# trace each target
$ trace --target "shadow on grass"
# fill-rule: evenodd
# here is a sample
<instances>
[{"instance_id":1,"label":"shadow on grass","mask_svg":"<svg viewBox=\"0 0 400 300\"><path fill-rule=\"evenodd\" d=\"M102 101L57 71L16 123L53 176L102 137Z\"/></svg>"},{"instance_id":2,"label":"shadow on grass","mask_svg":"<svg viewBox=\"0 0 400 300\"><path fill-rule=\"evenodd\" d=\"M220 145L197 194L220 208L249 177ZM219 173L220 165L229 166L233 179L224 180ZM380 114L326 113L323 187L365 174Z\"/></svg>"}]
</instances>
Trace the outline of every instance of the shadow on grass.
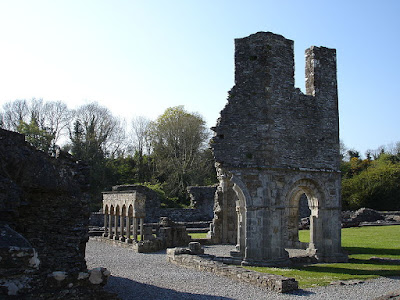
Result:
<instances>
[{"instance_id":1,"label":"shadow on grass","mask_svg":"<svg viewBox=\"0 0 400 300\"><path fill-rule=\"evenodd\" d=\"M365 270L356 268L356 266L353 268L345 268L346 264L341 264L342 267L336 266L336 263L331 265L323 265L325 266L317 265L311 265L304 267L297 267L292 269L294 269L312 272L326 273L343 274L349 275L372 276L395 277L400 276L400 266L398 270L388 269L372 269ZM356 264L365 264L365 260L352 259L349 263ZM373 264L376 265L384 265L382 264ZM371 263L369 260L367 264Z\"/></svg>"},{"instance_id":2,"label":"shadow on grass","mask_svg":"<svg viewBox=\"0 0 400 300\"><path fill-rule=\"evenodd\" d=\"M349 263L356 264L365 264L372 265L389 266L393 266L398 265L400 271L400 265L397 263L393 263L395 262L381 260L379 261L366 259L350 258L349 259Z\"/></svg>"},{"instance_id":3,"label":"shadow on grass","mask_svg":"<svg viewBox=\"0 0 400 300\"><path fill-rule=\"evenodd\" d=\"M376 248L356 247L342 247L350 254L369 254L375 256L389 255L398 256L400 255L400 250L398 249L388 249Z\"/></svg>"},{"instance_id":4,"label":"shadow on grass","mask_svg":"<svg viewBox=\"0 0 400 300\"><path fill-rule=\"evenodd\" d=\"M110 276L107 285L104 287L107 291L115 293L123 300L139 299L143 300L170 299L188 299L213 300L231 300L232 298L218 296L199 294L183 292L176 291L172 289L164 288L138 282L122 277Z\"/></svg>"}]
</instances>

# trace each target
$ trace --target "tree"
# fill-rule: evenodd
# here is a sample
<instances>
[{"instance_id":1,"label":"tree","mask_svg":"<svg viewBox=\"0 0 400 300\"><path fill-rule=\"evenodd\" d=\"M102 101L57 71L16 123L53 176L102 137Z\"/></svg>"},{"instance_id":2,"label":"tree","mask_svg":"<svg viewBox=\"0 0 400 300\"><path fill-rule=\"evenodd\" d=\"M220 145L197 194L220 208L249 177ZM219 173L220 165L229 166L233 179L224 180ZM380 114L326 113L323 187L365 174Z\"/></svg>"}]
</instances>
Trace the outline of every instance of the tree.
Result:
<instances>
[{"instance_id":1,"label":"tree","mask_svg":"<svg viewBox=\"0 0 400 300\"><path fill-rule=\"evenodd\" d=\"M343 206L348 209L357 209L361 207L366 207L379 210L396 210L400 209L400 161L397 156L386 154L382 154L379 158L371 162L369 166L365 168L351 177L344 177L342 181L342 196Z\"/></svg>"},{"instance_id":2,"label":"tree","mask_svg":"<svg viewBox=\"0 0 400 300\"><path fill-rule=\"evenodd\" d=\"M20 131L23 127L27 131L27 125L31 126L30 130L39 130L47 133L51 135L50 147L54 147L59 140L66 132L66 128L71 117L71 111L67 108L66 104L60 101L55 101L45 102L41 99L36 99L34 98L28 101L24 100L17 100L4 104L3 107L1 127L9 130L24 133ZM31 138L35 136L32 134ZM38 127L35 129L32 127ZM33 144L31 139L31 144Z\"/></svg>"},{"instance_id":3,"label":"tree","mask_svg":"<svg viewBox=\"0 0 400 300\"><path fill-rule=\"evenodd\" d=\"M30 123L29 114L28 104L26 100L16 100L12 102L8 102L3 105L2 122L2 128L13 131L17 131L17 128L20 124L20 122Z\"/></svg>"},{"instance_id":4,"label":"tree","mask_svg":"<svg viewBox=\"0 0 400 300\"><path fill-rule=\"evenodd\" d=\"M124 150L125 144L125 131L121 121L117 118L113 116L111 112L106 108L101 106L96 103L90 103L80 107L75 111L73 120L70 124L69 131L70 138L72 143L71 148L72 154L76 156L80 153L81 157L78 158L89 161L98 155L102 157L112 157ZM76 148L81 146L81 149Z\"/></svg>"},{"instance_id":5,"label":"tree","mask_svg":"<svg viewBox=\"0 0 400 300\"><path fill-rule=\"evenodd\" d=\"M69 127L70 144L66 147L76 159L86 161L90 167L90 191L92 200L93 208L98 208L101 204L101 192L113 184L112 175L112 171L108 166L107 159L123 155L125 143L125 132L120 120L112 115L107 108L100 106L96 103L92 103L79 107L74 113L74 117Z\"/></svg>"},{"instance_id":6,"label":"tree","mask_svg":"<svg viewBox=\"0 0 400 300\"><path fill-rule=\"evenodd\" d=\"M35 118L32 118L29 124L25 123L24 121L20 121L18 128L17 126L17 131L25 135L25 140L37 149L46 152L51 148L51 143L54 138L53 134L45 130L40 129Z\"/></svg>"},{"instance_id":7,"label":"tree","mask_svg":"<svg viewBox=\"0 0 400 300\"><path fill-rule=\"evenodd\" d=\"M135 152L135 157L137 157L138 165L138 182L143 183L145 182L145 173L146 173L144 161L144 153L147 148L147 155L150 151L149 146L149 138L150 120L144 117L140 116L133 119L131 124L132 126L132 131L131 136L133 141Z\"/></svg>"},{"instance_id":8,"label":"tree","mask_svg":"<svg viewBox=\"0 0 400 300\"><path fill-rule=\"evenodd\" d=\"M186 197L186 187L189 185L194 185L199 183L198 174L204 173L205 164L203 160L210 134L209 130L205 127L205 122L199 114L186 112L183 106L170 107L155 121L150 124L149 136L154 158L156 164L157 176L161 183L165 181L165 189L169 197L176 196L183 202Z\"/></svg>"}]
</instances>

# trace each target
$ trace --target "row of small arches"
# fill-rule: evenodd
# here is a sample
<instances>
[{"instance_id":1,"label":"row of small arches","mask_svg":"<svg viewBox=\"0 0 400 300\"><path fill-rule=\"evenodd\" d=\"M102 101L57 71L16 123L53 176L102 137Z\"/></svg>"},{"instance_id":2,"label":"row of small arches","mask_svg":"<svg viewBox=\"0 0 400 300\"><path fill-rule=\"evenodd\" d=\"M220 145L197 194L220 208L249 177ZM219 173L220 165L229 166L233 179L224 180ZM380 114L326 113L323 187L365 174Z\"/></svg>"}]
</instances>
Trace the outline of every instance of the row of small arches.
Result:
<instances>
[{"instance_id":1,"label":"row of small arches","mask_svg":"<svg viewBox=\"0 0 400 300\"><path fill-rule=\"evenodd\" d=\"M129 205L128 209L124 204L121 208L119 205L113 206L115 205L111 205L105 204L103 210L104 208L104 214L109 215L116 215L120 216L120 215L124 216L128 216L132 217L133 215L133 206L131 205Z\"/></svg>"}]
</instances>

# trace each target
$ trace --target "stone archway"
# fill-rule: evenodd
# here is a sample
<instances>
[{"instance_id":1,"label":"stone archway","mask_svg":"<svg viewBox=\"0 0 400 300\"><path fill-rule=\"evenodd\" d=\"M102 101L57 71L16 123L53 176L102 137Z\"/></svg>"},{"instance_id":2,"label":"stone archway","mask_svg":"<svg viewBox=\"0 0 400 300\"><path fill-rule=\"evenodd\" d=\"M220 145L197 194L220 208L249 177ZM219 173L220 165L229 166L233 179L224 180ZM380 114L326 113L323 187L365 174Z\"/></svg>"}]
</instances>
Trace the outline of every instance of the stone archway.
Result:
<instances>
[{"instance_id":1,"label":"stone archway","mask_svg":"<svg viewBox=\"0 0 400 300\"><path fill-rule=\"evenodd\" d=\"M315 236L310 234L310 243L299 242L299 215L300 199L302 195L306 196L309 208L311 212L310 217L311 221L313 217L318 216L318 211L323 202L323 193L321 193L319 185L315 181L308 179L302 179L295 182L292 186L287 196L287 200L289 204L287 208L287 239L286 244L288 248L292 248L305 249L311 246L314 247L314 243L313 239ZM310 232L314 232L314 222L310 226Z\"/></svg>"},{"instance_id":2,"label":"stone archway","mask_svg":"<svg viewBox=\"0 0 400 300\"><path fill-rule=\"evenodd\" d=\"M245 251L246 247L246 232L247 224L246 211L247 203L249 200L249 196L246 188L242 182L236 176L232 176L230 180L233 184L232 188L235 193L237 197L235 204L236 205L235 209L237 216L236 231L237 239L236 243L235 250L231 251L231 256L238 257L242 258L246 255Z\"/></svg>"}]
</instances>

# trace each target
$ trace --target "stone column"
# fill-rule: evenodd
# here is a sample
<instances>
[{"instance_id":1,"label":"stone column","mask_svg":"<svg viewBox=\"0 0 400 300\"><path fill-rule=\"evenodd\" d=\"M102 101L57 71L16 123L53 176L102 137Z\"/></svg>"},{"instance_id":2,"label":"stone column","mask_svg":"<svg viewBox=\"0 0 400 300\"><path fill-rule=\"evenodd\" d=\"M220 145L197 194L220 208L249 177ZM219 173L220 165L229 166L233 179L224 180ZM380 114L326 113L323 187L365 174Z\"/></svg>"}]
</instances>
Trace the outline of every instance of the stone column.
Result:
<instances>
[{"instance_id":1,"label":"stone column","mask_svg":"<svg viewBox=\"0 0 400 300\"><path fill-rule=\"evenodd\" d=\"M133 217L133 240L137 241L135 242L139 241L137 239L137 233L138 227L137 229L138 223L138 221L136 217Z\"/></svg>"},{"instance_id":2,"label":"stone column","mask_svg":"<svg viewBox=\"0 0 400 300\"><path fill-rule=\"evenodd\" d=\"M108 235L108 222L107 224L108 218L108 216L105 212L104 217L104 230L103 237L107 237Z\"/></svg>"},{"instance_id":3,"label":"stone column","mask_svg":"<svg viewBox=\"0 0 400 300\"><path fill-rule=\"evenodd\" d=\"M128 243L132 243L131 234L131 217L129 216L127 216L126 233L126 238L125 242Z\"/></svg>"},{"instance_id":4,"label":"stone column","mask_svg":"<svg viewBox=\"0 0 400 300\"><path fill-rule=\"evenodd\" d=\"M222 189L222 209L223 213L222 218L222 242L225 243L228 241L228 206L227 201L228 203L227 194L228 196L227 190L229 182L229 180L225 174L220 175L220 182Z\"/></svg>"},{"instance_id":5,"label":"stone column","mask_svg":"<svg viewBox=\"0 0 400 300\"><path fill-rule=\"evenodd\" d=\"M124 220L125 222L125 215L124 217L121 213L120 218L120 241L124 242L126 239L125 235L124 234L125 224Z\"/></svg>"},{"instance_id":6,"label":"stone column","mask_svg":"<svg viewBox=\"0 0 400 300\"><path fill-rule=\"evenodd\" d=\"M322 229L319 218L316 216L312 214L310 217L310 241L309 246L307 249L307 253L312 255L316 255L319 249L319 243L320 243L322 239L321 237Z\"/></svg>"},{"instance_id":7,"label":"stone column","mask_svg":"<svg viewBox=\"0 0 400 300\"><path fill-rule=\"evenodd\" d=\"M115 233L114 240L119 240L118 225L118 215L114 215L114 227L115 231L114 229Z\"/></svg>"},{"instance_id":8,"label":"stone column","mask_svg":"<svg viewBox=\"0 0 400 300\"><path fill-rule=\"evenodd\" d=\"M140 218L140 229L141 241L145 240L144 239L144 232L143 228L144 224L144 218Z\"/></svg>"},{"instance_id":9,"label":"stone column","mask_svg":"<svg viewBox=\"0 0 400 300\"><path fill-rule=\"evenodd\" d=\"M108 216L108 224L109 228L108 232L109 232L108 236L111 240L113 238L112 223L112 216L110 213Z\"/></svg>"}]
</instances>

